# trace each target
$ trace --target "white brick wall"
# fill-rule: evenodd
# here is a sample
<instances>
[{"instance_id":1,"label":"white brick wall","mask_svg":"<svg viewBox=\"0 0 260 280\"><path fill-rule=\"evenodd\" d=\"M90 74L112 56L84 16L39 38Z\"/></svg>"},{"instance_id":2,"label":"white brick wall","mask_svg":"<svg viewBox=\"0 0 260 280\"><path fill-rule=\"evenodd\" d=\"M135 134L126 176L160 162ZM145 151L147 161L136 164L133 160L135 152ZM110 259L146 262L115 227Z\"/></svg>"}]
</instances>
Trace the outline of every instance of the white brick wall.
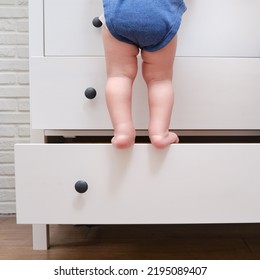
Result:
<instances>
[{"instance_id":1,"label":"white brick wall","mask_svg":"<svg viewBox=\"0 0 260 280\"><path fill-rule=\"evenodd\" d=\"M15 190L14 167L14 143L29 142L30 133L29 124L29 78L28 71L29 67L28 58L28 0L0 0L0 214L6 214L15 213Z\"/></svg>"}]
</instances>

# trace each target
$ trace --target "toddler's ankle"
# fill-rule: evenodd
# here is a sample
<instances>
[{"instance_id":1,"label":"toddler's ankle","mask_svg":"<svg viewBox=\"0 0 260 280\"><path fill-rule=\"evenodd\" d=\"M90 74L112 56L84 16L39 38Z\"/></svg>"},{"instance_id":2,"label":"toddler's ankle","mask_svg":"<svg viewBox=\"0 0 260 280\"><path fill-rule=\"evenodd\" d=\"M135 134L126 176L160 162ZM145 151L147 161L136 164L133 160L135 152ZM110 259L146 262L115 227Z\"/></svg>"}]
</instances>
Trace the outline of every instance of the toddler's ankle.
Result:
<instances>
[{"instance_id":1,"label":"toddler's ankle","mask_svg":"<svg viewBox=\"0 0 260 280\"><path fill-rule=\"evenodd\" d=\"M121 133L115 132L114 136L111 141L114 146L120 149L125 149L131 147L135 142L135 136L136 138L135 130L132 131L127 133Z\"/></svg>"},{"instance_id":2,"label":"toddler's ankle","mask_svg":"<svg viewBox=\"0 0 260 280\"><path fill-rule=\"evenodd\" d=\"M149 133L149 137L151 142L154 147L161 149L166 147L170 145L171 144L175 143L179 143L179 139L177 135L173 132L168 132L170 133L159 135L161 134L156 134L150 135Z\"/></svg>"}]
</instances>

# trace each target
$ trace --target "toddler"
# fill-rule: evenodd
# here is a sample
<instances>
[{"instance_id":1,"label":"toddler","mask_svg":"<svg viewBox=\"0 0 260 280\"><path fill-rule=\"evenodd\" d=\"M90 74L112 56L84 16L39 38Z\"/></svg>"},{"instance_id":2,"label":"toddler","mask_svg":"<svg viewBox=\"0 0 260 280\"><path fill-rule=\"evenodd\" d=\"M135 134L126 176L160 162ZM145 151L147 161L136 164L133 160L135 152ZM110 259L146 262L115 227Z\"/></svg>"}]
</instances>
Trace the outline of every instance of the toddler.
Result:
<instances>
[{"instance_id":1,"label":"toddler","mask_svg":"<svg viewBox=\"0 0 260 280\"><path fill-rule=\"evenodd\" d=\"M148 98L150 114L150 119L148 131L150 140L153 145L158 148L163 148L173 143L179 143L178 136L174 133L169 131L171 116L173 105L173 88L172 84L173 66L177 41L176 35L180 25L182 14L186 11L186 6L182 0L103 0L104 14L104 25L102 32L106 60L107 72L106 100L114 131L114 136L111 143L118 148L127 148L133 145L135 141L136 134L132 118L132 86L137 73L137 56L141 49L142 65L142 74L148 89Z\"/></svg>"}]
</instances>

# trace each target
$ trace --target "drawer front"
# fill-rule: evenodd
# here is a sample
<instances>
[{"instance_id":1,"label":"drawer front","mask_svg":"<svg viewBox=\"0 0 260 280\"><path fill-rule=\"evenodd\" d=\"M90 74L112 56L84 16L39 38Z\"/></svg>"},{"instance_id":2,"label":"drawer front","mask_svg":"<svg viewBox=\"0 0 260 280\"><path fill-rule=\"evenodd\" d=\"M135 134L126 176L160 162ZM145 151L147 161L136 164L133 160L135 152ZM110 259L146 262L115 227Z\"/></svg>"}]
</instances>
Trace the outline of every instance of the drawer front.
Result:
<instances>
[{"instance_id":1,"label":"drawer front","mask_svg":"<svg viewBox=\"0 0 260 280\"><path fill-rule=\"evenodd\" d=\"M250 3L246 0L184 0L188 8L187 12L183 20L183 24L179 33L179 51L178 55L193 56L248 57L260 57L260 38L259 33L260 19L259 15L260 7L260 2L257 0L250 0Z\"/></svg>"},{"instance_id":2,"label":"drawer front","mask_svg":"<svg viewBox=\"0 0 260 280\"><path fill-rule=\"evenodd\" d=\"M260 222L260 206L259 202L260 192L260 176L259 172L260 154L260 144L183 144L173 145L164 150L158 150L147 144L137 144L131 149L119 151L109 144L86 144L54 145L50 144L26 145L15 146L16 174L17 223L49 224L72 224L77 223L89 224L173 223L225 223ZM74 184L79 180L86 180L89 189L84 193L75 192Z\"/></svg>"},{"instance_id":3,"label":"drawer front","mask_svg":"<svg viewBox=\"0 0 260 280\"><path fill-rule=\"evenodd\" d=\"M259 34L260 18L259 16L260 4L259 0L250 0L250 5L247 0L186 0L187 12L184 14L183 21L179 34L179 44L177 52L177 56L207 56L256 57L260 57L260 39ZM44 0L44 18L45 56L81 56L104 55L100 29L96 28L91 24L94 17L100 16L103 11L102 0Z\"/></svg>"},{"instance_id":4,"label":"drawer front","mask_svg":"<svg viewBox=\"0 0 260 280\"><path fill-rule=\"evenodd\" d=\"M101 28L97 28L93 26L92 21L95 17L99 17L103 12L102 0L45 0L44 11L44 15L45 29L44 33L45 37L45 56L71 56L100 55L104 53L101 35Z\"/></svg>"},{"instance_id":5,"label":"drawer front","mask_svg":"<svg viewBox=\"0 0 260 280\"><path fill-rule=\"evenodd\" d=\"M65 60L62 58L51 58L47 59L31 59L31 104L32 128L38 129L112 129L112 127L105 100L105 91L106 77L105 62L104 58L69 58ZM137 121L139 127L147 127L148 119L147 121L148 114L143 114L143 111L147 112L146 92L144 82L138 77L135 87L140 91L140 95L134 97L134 108L133 115ZM89 88L95 88L97 96L93 99L88 99L85 95L85 90Z\"/></svg>"},{"instance_id":6,"label":"drawer front","mask_svg":"<svg viewBox=\"0 0 260 280\"><path fill-rule=\"evenodd\" d=\"M260 83L259 79L260 65L260 59L208 58L195 58L177 57L175 62L174 75L175 103L172 117L171 128L176 129L201 130L208 129L231 130L235 129L248 130L260 129L260 112L259 108L260 100ZM94 57L92 58L31 58L31 100L32 128L37 129L112 129L105 101L105 86L106 78L104 57ZM141 64L139 66L139 73L134 86L133 101L133 118L137 129L147 129L149 118L146 87L140 73ZM84 94L85 90L90 87L96 88L97 94L95 99L87 99Z\"/></svg>"}]
</instances>

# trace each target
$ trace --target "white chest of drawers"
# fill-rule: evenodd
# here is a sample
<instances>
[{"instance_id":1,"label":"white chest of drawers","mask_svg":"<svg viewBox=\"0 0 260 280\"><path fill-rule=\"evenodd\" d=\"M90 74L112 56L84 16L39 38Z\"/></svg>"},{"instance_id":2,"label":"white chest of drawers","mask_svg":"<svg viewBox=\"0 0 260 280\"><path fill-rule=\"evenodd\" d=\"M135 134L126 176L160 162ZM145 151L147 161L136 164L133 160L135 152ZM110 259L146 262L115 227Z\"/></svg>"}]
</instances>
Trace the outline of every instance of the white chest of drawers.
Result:
<instances>
[{"instance_id":1,"label":"white chest of drawers","mask_svg":"<svg viewBox=\"0 0 260 280\"><path fill-rule=\"evenodd\" d=\"M92 143L85 140L96 136L111 136L111 125L104 98L105 78L105 64L100 29L93 26L92 19L102 14L102 0L35 0L30 2L30 37L31 107L32 135L42 135L32 137L32 144L16 146L17 223L34 224L34 249L44 249L48 247L46 225L58 223L82 224L178 223L211 223L260 222L260 207L258 202L260 195L260 176L258 170L260 159L260 144L184 144L174 145L162 151L152 148L150 144L141 143L126 151L119 151L107 143ZM259 21L260 1L251 0L249 5L247 0L186 0L188 9L183 19L183 24L179 33L179 42L174 71L175 105L172 119L171 128L184 135L260 135L260 46ZM134 85L133 114L139 136L145 134L148 122L146 89L140 74ZM46 139L51 136L84 137L83 144L52 144ZM89 186L85 193L78 193L73 186L81 179L83 187ZM93 99L86 98L85 90L89 88L95 89L96 95Z\"/></svg>"}]
</instances>

